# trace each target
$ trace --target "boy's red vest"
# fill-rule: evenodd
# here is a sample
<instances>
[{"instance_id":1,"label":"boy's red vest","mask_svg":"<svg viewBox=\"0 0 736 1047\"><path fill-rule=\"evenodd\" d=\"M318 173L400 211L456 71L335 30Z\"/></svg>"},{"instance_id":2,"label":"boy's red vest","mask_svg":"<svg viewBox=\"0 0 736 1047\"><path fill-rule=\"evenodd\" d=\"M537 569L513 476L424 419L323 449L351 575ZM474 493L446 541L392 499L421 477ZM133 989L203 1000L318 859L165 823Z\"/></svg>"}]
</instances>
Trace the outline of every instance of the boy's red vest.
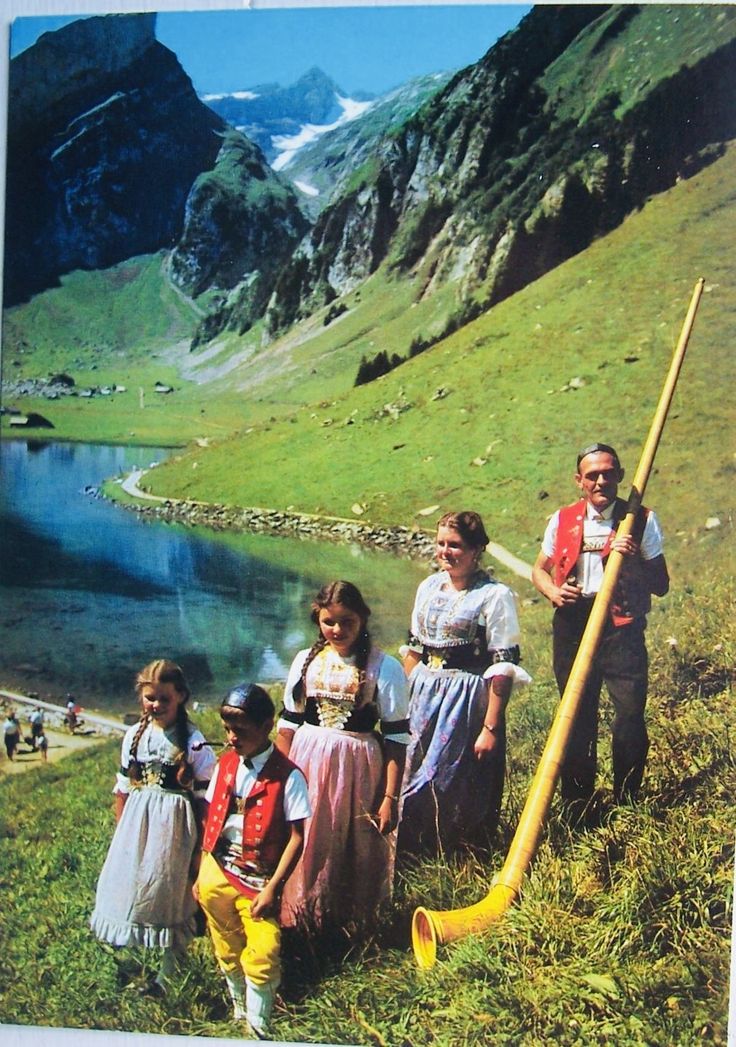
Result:
<instances>
[{"instance_id":1,"label":"boy's red vest","mask_svg":"<svg viewBox=\"0 0 736 1047\"><path fill-rule=\"evenodd\" d=\"M628 625L636 618L646 615L651 608L651 597L639 558L627 558L615 588L610 610L613 623L617 626ZM553 581L560 587L575 569L583 540L583 528L586 511L586 498L560 509L558 525L553 556ZM627 502L617 498L614 504L613 527L601 552L604 562L607 557L618 526L627 514ZM649 510L641 506L634 522L632 537L640 544Z\"/></svg>"},{"instance_id":2,"label":"boy's red vest","mask_svg":"<svg viewBox=\"0 0 736 1047\"><path fill-rule=\"evenodd\" d=\"M284 814L284 796L286 781L297 766L275 748L264 765L244 802L243 820L242 861L270 873L276 867L289 838L289 827ZM213 853L229 812L240 757L233 749L221 756L215 793L210 804L204 834L203 849Z\"/></svg>"}]
</instances>

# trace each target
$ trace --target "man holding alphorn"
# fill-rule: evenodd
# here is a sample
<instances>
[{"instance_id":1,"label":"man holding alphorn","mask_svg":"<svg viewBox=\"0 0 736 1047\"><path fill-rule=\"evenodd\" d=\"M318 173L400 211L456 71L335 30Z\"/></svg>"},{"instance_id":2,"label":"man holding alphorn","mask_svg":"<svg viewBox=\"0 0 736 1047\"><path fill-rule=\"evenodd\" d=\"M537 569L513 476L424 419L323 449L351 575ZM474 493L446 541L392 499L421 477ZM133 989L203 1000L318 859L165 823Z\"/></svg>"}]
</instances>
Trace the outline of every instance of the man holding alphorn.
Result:
<instances>
[{"instance_id":1,"label":"man holding alphorn","mask_svg":"<svg viewBox=\"0 0 736 1047\"><path fill-rule=\"evenodd\" d=\"M655 513L641 506L629 536L617 537L617 527L626 515L627 503L616 496L624 474L616 451L609 445L597 442L585 448L577 457L576 483L582 494L579 501L552 514L532 574L533 584L555 607L553 622L553 666L560 694L564 691L596 594L600 587L607 556L613 549L624 555L622 569L571 733L561 773L562 799L570 815L576 819L588 811L594 792L597 757L598 710L601 685L605 682L614 707L612 730L613 784L615 802L635 799L641 784L649 743L644 717L649 667L644 635L652 594L663 597L669 589L669 577L662 549L662 533Z\"/></svg>"}]
</instances>

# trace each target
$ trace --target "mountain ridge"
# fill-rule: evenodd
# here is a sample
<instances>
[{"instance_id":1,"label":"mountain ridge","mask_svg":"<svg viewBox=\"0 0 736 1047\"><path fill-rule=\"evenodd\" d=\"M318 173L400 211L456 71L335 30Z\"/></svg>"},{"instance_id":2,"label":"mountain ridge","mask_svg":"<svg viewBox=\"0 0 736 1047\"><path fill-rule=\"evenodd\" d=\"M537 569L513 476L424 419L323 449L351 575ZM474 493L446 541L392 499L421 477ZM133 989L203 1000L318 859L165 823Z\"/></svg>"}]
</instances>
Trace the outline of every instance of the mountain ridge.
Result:
<instances>
[{"instance_id":1,"label":"mountain ridge","mask_svg":"<svg viewBox=\"0 0 736 1047\"><path fill-rule=\"evenodd\" d=\"M352 296L382 266L391 279L406 282L406 299L415 308L439 296L433 322L415 326L411 342L395 358L423 350L611 230L648 198L714 161L736 130L735 77L736 10L728 7L571 6L536 8L474 65L453 75L447 84L407 115L405 110L374 146L372 139L335 178L336 196L308 227L286 179L271 172L258 146L224 123L206 124L195 148L206 138L208 152L186 191L183 177L176 184L176 224L171 193L161 214L144 223L147 241L114 226L115 187L96 197L84 191L100 175L98 162L72 168L97 121L105 133L117 133L133 90L112 90L107 79L97 105L75 114L66 126L69 143L42 144L56 162L68 153L70 184L79 197L74 228L61 227L45 246L36 280L42 284L54 252L80 247L64 264L91 267L112 264L116 254L105 242L105 219L118 234L117 254L168 249L171 279L206 313L193 337L193 348L246 335L250 353L255 331L259 352L309 316L328 325L350 314ZM135 45L145 51L147 69L169 70L157 84L191 103L191 85L171 53L150 42L150 21ZM18 219L25 211L14 206L9 233L13 278L29 270L39 244ZM26 214L41 201L45 195L26 193ZM85 210L103 221L85 226ZM646 57L646 76L632 54ZM18 170L8 183L19 188ZM150 203L139 188L132 196Z\"/></svg>"},{"instance_id":2,"label":"mountain ridge","mask_svg":"<svg viewBox=\"0 0 736 1047\"><path fill-rule=\"evenodd\" d=\"M432 293L439 283L455 280L465 311L458 319L468 319L537 277L616 224L651 193L663 190L718 155L718 147L733 134L736 93L733 55L734 13L732 9L660 14L635 5L633 10L583 5L567 8L535 8L473 67L456 75L422 112L385 140L371 169L325 211L281 278L265 323L274 335L299 317L351 291L386 260L401 274L425 268L424 293ZM614 89L592 97L586 110L576 114L564 86L550 72L583 37L591 38L601 67L641 32L662 68L635 100ZM668 71L654 45L655 19L668 20L672 40L690 31L699 44L691 56L692 65Z\"/></svg>"}]
</instances>

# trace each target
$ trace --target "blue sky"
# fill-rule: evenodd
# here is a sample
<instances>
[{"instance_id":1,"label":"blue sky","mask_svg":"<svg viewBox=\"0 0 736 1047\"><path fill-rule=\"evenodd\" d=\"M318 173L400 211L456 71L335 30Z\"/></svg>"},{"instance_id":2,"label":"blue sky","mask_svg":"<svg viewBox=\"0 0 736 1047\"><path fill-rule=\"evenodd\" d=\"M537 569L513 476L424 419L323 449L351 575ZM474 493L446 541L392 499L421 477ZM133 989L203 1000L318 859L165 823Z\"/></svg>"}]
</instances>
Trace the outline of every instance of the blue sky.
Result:
<instances>
[{"instance_id":1,"label":"blue sky","mask_svg":"<svg viewBox=\"0 0 736 1047\"><path fill-rule=\"evenodd\" d=\"M199 93L226 92L273 80L287 86L314 65L321 67L347 93L363 90L381 93L419 74L455 69L479 60L497 38L516 25L531 6L490 4L440 6L315 8L255 10L160 12L157 18L157 35L160 41L176 53ZM13 55L33 43L42 32L59 28L73 18L36 16L18 18L11 27L11 51Z\"/></svg>"}]
</instances>

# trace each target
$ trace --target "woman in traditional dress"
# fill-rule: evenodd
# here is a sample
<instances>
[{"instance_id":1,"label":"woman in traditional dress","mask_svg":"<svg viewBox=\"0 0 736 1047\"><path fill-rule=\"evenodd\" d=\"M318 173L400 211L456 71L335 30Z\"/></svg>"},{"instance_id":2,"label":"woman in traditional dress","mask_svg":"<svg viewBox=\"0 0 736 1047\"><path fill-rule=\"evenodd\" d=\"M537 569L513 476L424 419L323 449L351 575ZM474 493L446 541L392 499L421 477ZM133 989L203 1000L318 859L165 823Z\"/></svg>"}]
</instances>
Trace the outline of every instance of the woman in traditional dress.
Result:
<instances>
[{"instance_id":1,"label":"woman in traditional dress","mask_svg":"<svg viewBox=\"0 0 736 1047\"><path fill-rule=\"evenodd\" d=\"M409 644L403 650L410 687L410 743L407 755L402 795L398 848L401 855L448 853L463 844L488 844L496 829L504 784L506 736L505 709L514 686L529 682L529 676L520 667L519 628L514 593L481 568L480 559L489 539L480 516L472 511L445 514L439 521L435 554L441 570L424 580L418 587L412 617Z\"/></svg>"}]
</instances>

